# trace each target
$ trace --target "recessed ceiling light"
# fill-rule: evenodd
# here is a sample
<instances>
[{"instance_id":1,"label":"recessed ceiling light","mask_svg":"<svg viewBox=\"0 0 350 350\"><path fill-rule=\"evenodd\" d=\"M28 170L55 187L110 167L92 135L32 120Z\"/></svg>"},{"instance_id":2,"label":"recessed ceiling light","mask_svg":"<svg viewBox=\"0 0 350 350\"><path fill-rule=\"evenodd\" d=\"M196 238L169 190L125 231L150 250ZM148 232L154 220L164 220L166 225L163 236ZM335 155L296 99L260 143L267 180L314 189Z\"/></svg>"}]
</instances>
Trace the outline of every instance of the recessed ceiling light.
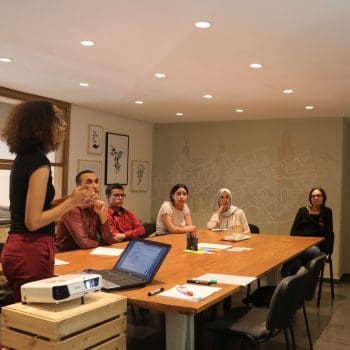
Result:
<instances>
[{"instance_id":1,"label":"recessed ceiling light","mask_svg":"<svg viewBox=\"0 0 350 350\"><path fill-rule=\"evenodd\" d=\"M250 67L254 69L258 69L262 68L262 64L258 63L253 63L249 65Z\"/></svg>"},{"instance_id":2,"label":"recessed ceiling light","mask_svg":"<svg viewBox=\"0 0 350 350\"><path fill-rule=\"evenodd\" d=\"M96 44L92 41L88 40L83 40L82 42L81 40L81 45L89 47L93 46Z\"/></svg>"},{"instance_id":3,"label":"recessed ceiling light","mask_svg":"<svg viewBox=\"0 0 350 350\"><path fill-rule=\"evenodd\" d=\"M177 111L176 116L183 116L183 113L182 112L178 112Z\"/></svg>"},{"instance_id":4,"label":"recessed ceiling light","mask_svg":"<svg viewBox=\"0 0 350 350\"><path fill-rule=\"evenodd\" d=\"M205 94L207 95L203 95L203 98L207 99L211 99L213 96L209 94Z\"/></svg>"},{"instance_id":5,"label":"recessed ceiling light","mask_svg":"<svg viewBox=\"0 0 350 350\"><path fill-rule=\"evenodd\" d=\"M141 100L136 100L135 103L136 104L142 105L144 102Z\"/></svg>"},{"instance_id":6,"label":"recessed ceiling light","mask_svg":"<svg viewBox=\"0 0 350 350\"><path fill-rule=\"evenodd\" d=\"M304 109L310 110L314 109L314 106L310 105L308 105L304 107L306 108Z\"/></svg>"},{"instance_id":7,"label":"recessed ceiling light","mask_svg":"<svg viewBox=\"0 0 350 350\"><path fill-rule=\"evenodd\" d=\"M241 113L245 111L241 108L238 108L234 110L238 113Z\"/></svg>"},{"instance_id":8,"label":"recessed ceiling light","mask_svg":"<svg viewBox=\"0 0 350 350\"><path fill-rule=\"evenodd\" d=\"M210 28L211 24L209 22L205 21L198 21L200 22L196 22L195 25L197 28L202 29L206 29Z\"/></svg>"},{"instance_id":9,"label":"recessed ceiling light","mask_svg":"<svg viewBox=\"0 0 350 350\"><path fill-rule=\"evenodd\" d=\"M292 89L284 89L283 92L285 94L290 94L294 93L294 90Z\"/></svg>"},{"instance_id":10,"label":"recessed ceiling light","mask_svg":"<svg viewBox=\"0 0 350 350\"><path fill-rule=\"evenodd\" d=\"M0 61L4 63L9 63L13 61L11 58L7 57L0 57Z\"/></svg>"},{"instance_id":11,"label":"recessed ceiling light","mask_svg":"<svg viewBox=\"0 0 350 350\"><path fill-rule=\"evenodd\" d=\"M87 87L90 85L88 83L82 82L79 84L81 87Z\"/></svg>"},{"instance_id":12,"label":"recessed ceiling light","mask_svg":"<svg viewBox=\"0 0 350 350\"><path fill-rule=\"evenodd\" d=\"M162 73L156 73L153 75L157 78L161 79L166 78L166 74Z\"/></svg>"}]
</instances>

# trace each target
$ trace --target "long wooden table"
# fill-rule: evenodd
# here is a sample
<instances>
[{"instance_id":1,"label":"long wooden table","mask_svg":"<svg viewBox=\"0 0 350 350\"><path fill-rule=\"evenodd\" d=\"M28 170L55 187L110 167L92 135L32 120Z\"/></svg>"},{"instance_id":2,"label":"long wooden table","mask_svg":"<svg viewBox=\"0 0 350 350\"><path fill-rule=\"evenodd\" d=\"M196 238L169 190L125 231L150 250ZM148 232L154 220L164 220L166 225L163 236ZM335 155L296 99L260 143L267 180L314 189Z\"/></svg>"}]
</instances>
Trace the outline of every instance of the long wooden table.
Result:
<instances>
[{"instance_id":1,"label":"long wooden table","mask_svg":"<svg viewBox=\"0 0 350 350\"><path fill-rule=\"evenodd\" d=\"M164 297L157 295L149 297L146 292L162 287L166 289L171 288L175 285L208 272L261 277L311 246L320 242L323 238L307 237L297 237L263 234L253 234L250 239L236 243L219 241L227 233L199 230L199 242L205 242L227 244L252 248L250 251L238 252L223 251L212 254L197 254L184 252L186 245L185 235L174 234L150 238L155 241L170 243L172 247L165 261L151 284L143 288L118 292L128 298L128 304L165 312L166 318L166 350L194 350L194 315L208 308L236 292L240 286L217 284L221 290L200 301L187 301ZM57 254L57 258L70 262L70 264L55 267L55 273L62 274L80 272L86 268L101 269L112 268L116 261L116 257L90 255L88 250L77 250ZM127 245L119 243L112 246L120 248Z\"/></svg>"}]
</instances>

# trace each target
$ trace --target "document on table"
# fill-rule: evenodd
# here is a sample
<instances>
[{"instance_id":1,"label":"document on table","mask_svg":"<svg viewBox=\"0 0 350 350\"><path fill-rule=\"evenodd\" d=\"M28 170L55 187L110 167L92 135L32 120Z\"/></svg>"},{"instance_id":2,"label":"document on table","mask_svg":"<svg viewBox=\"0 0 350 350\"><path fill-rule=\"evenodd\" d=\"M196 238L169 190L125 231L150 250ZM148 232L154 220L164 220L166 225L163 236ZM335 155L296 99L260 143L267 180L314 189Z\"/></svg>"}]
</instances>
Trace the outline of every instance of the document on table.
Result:
<instances>
[{"instance_id":1,"label":"document on table","mask_svg":"<svg viewBox=\"0 0 350 350\"><path fill-rule=\"evenodd\" d=\"M248 251L252 250L252 248L244 247L233 247L229 249L227 249L227 251L234 252L239 252Z\"/></svg>"},{"instance_id":2,"label":"document on table","mask_svg":"<svg viewBox=\"0 0 350 350\"><path fill-rule=\"evenodd\" d=\"M57 266L69 264L70 263L63 260L56 258L55 259L54 265Z\"/></svg>"},{"instance_id":3,"label":"document on table","mask_svg":"<svg viewBox=\"0 0 350 350\"><path fill-rule=\"evenodd\" d=\"M232 247L231 245L223 244L219 244L209 243L201 242L203 243L198 243L198 248L203 250L208 249L215 249L224 250L228 249Z\"/></svg>"},{"instance_id":4,"label":"document on table","mask_svg":"<svg viewBox=\"0 0 350 350\"><path fill-rule=\"evenodd\" d=\"M177 290L176 286L163 292L157 295L161 296L164 296L174 298L191 301L199 301L207 297L220 290L222 288L218 287L207 286L192 284L183 284L180 286L183 286L189 291L193 293L193 295L191 296L182 293Z\"/></svg>"},{"instance_id":5,"label":"document on table","mask_svg":"<svg viewBox=\"0 0 350 350\"><path fill-rule=\"evenodd\" d=\"M207 281L216 280L217 282L218 283L235 285L246 286L251 283L257 279L256 277L244 276L236 275L222 274L209 273L193 278L194 279L203 280Z\"/></svg>"},{"instance_id":6,"label":"document on table","mask_svg":"<svg viewBox=\"0 0 350 350\"><path fill-rule=\"evenodd\" d=\"M116 256L120 256L124 249L118 248L99 247L97 247L90 252L90 254L95 255Z\"/></svg>"}]
</instances>

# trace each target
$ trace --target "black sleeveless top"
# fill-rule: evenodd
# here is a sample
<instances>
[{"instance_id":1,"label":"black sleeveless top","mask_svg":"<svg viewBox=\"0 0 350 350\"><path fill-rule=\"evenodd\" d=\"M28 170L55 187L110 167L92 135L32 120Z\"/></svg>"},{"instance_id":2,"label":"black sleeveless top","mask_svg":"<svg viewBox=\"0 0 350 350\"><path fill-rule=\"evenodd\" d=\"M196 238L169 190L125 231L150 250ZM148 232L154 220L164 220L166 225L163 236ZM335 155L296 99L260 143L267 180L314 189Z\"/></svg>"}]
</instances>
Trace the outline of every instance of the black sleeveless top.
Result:
<instances>
[{"instance_id":1,"label":"black sleeveless top","mask_svg":"<svg viewBox=\"0 0 350 350\"><path fill-rule=\"evenodd\" d=\"M11 227L9 233L40 233L54 235L55 230L55 226L54 222L35 231L29 231L25 224L25 212L26 200L29 182L30 177L34 171L44 166L48 166L50 172L46 192L43 210L51 209L51 203L55 195L55 190L52 183L51 165L49 159L44 154L39 151L32 151L30 152L24 152L17 154L12 167L10 178L10 201Z\"/></svg>"}]
</instances>

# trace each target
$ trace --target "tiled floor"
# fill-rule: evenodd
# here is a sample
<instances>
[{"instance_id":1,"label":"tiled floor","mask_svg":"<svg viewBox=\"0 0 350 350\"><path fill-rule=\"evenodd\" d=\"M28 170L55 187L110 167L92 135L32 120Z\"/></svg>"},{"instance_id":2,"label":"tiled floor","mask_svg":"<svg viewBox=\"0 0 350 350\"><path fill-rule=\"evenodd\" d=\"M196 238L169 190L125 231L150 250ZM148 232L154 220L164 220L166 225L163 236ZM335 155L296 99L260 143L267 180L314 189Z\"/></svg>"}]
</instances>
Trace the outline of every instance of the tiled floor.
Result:
<instances>
[{"instance_id":1,"label":"tiled floor","mask_svg":"<svg viewBox=\"0 0 350 350\"><path fill-rule=\"evenodd\" d=\"M316 302L316 296L311 302L307 302L306 307L314 346L314 350L341 350L350 349L350 275L342 279L340 283L335 284L335 298L333 304L331 298L329 283L324 283L324 288L322 293L321 306L317 309ZM164 319L159 315L150 314L150 322L147 327L143 325L135 326L128 323L128 350L146 349L159 350L165 350L164 339ZM298 350L308 350L309 347L302 310L298 310L294 322L294 329L297 347ZM286 348L282 332L265 344L261 344L260 349L265 350L281 350ZM197 346L197 350L208 350L213 348L210 336L205 330L199 329L198 331L202 340ZM235 294L233 303L240 302L245 293L243 290L241 295ZM233 350L237 347L234 342L230 345L229 349Z\"/></svg>"}]
</instances>

